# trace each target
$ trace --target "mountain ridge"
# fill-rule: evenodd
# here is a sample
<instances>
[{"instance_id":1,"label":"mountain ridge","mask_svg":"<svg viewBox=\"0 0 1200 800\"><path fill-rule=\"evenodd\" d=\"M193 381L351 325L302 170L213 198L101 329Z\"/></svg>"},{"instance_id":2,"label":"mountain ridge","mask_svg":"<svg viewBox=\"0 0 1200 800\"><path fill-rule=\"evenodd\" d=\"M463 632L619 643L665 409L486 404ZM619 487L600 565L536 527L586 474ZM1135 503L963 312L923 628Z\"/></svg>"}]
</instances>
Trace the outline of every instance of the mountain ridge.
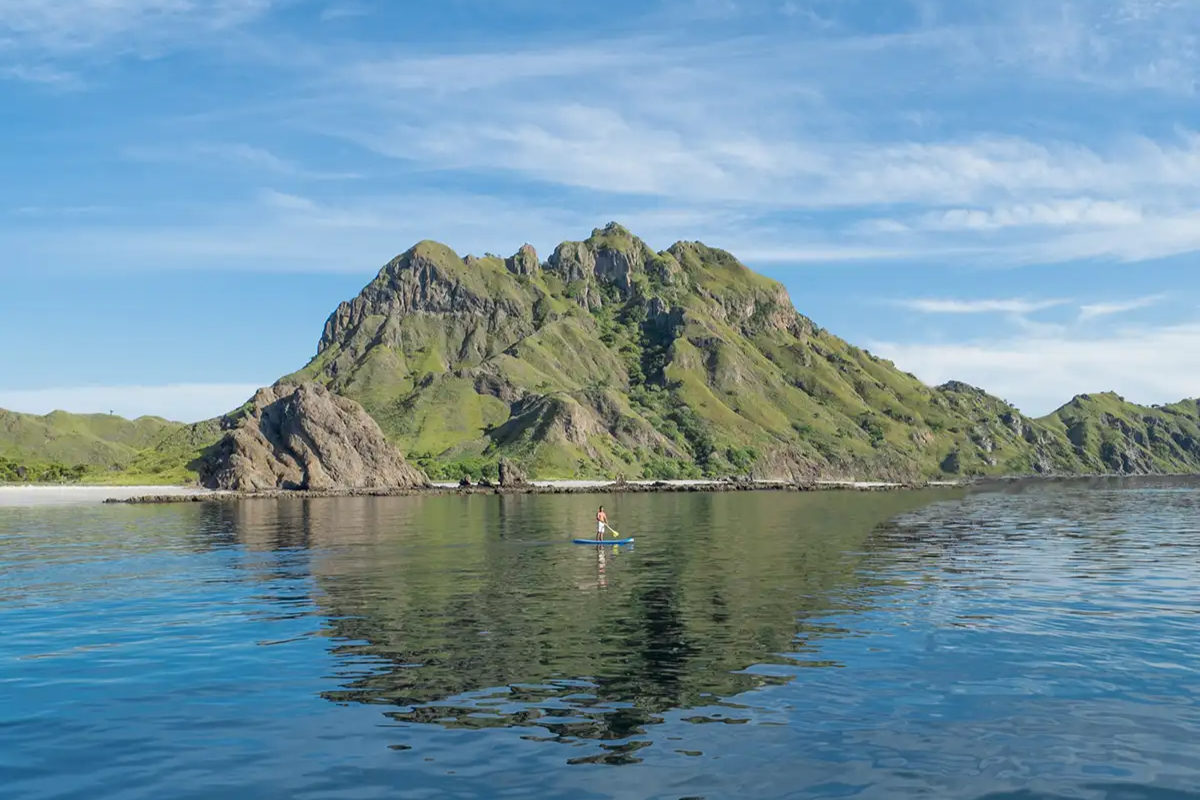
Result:
<instances>
[{"instance_id":1,"label":"mountain ridge","mask_svg":"<svg viewBox=\"0 0 1200 800\"><path fill-rule=\"evenodd\" d=\"M659 252L614 222L581 241L562 242L544 262L528 244L510 258L461 256L443 244L424 240L388 263L361 293L329 316L315 359L291 377L318 380L361 401L409 456L434 468L447 462L478 468L504 454L525 460L539 478L629 472L646 477L678 477L748 471L779 477L929 477L948 474L1057 474L1114 470L1117 464L1147 471L1200 467L1200 460L1190 451L1191 421L1157 453L1137 451L1099 431L1073 444L1061 420L1075 401L1038 420L976 387L953 381L936 388L829 333L796 309L782 284L755 273L725 251L682 240ZM1127 405L1104 424L1156 413L1163 429L1170 428L1163 411Z\"/></svg>"},{"instance_id":2,"label":"mountain ridge","mask_svg":"<svg viewBox=\"0 0 1200 800\"><path fill-rule=\"evenodd\" d=\"M738 474L787 479L839 478L917 480L944 476L1200 472L1200 403L1191 399L1151 408L1129 403L1113 393L1080 394L1046 417L1032 418L978 387L954 380L932 388L890 362L838 338L798 311L782 284L752 271L726 251L683 240L657 252L625 228L612 222L581 241L564 241L543 261L529 244L508 258L464 256L437 241L422 240L385 264L356 297L339 303L324 324L313 359L282 382L314 382L362 404L392 444L433 477L493 476L502 457L538 478L615 477L679 478ZM138 455L136 469L191 474L198 453L221 428L220 419L168 431Z\"/></svg>"}]
</instances>

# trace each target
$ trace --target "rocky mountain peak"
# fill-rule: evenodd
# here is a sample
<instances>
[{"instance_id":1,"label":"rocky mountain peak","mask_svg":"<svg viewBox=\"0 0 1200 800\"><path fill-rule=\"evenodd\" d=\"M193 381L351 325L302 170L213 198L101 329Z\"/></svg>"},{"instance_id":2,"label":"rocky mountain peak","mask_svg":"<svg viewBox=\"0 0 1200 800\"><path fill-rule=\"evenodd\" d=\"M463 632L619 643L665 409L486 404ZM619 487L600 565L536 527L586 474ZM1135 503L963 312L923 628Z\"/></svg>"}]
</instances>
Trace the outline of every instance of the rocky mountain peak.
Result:
<instances>
[{"instance_id":1,"label":"rocky mountain peak","mask_svg":"<svg viewBox=\"0 0 1200 800\"><path fill-rule=\"evenodd\" d=\"M611 221L602 228L596 228L592 230L592 238L603 237L620 237L632 240L636 238L629 230L615 221Z\"/></svg>"},{"instance_id":2,"label":"rocky mountain peak","mask_svg":"<svg viewBox=\"0 0 1200 800\"><path fill-rule=\"evenodd\" d=\"M518 275L532 276L540 273L540 262L535 248L527 243L520 247L518 252L506 260L505 265L509 272Z\"/></svg>"},{"instance_id":3,"label":"rocky mountain peak","mask_svg":"<svg viewBox=\"0 0 1200 800\"><path fill-rule=\"evenodd\" d=\"M578 281L591 284L616 287L622 297L628 297L632 294L636 275L651 272L662 273L660 256L640 239L616 222L611 222L602 228L595 228L589 238L583 242L571 241L561 243L548 260L546 268L569 284ZM581 303L590 307L599 303L598 294L585 290L578 296Z\"/></svg>"},{"instance_id":4,"label":"rocky mountain peak","mask_svg":"<svg viewBox=\"0 0 1200 800\"><path fill-rule=\"evenodd\" d=\"M353 334L365 320L375 317L393 320L415 313L442 315L448 314L491 316L499 306L514 306L509 313L520 313L512 301L511 293L493 291L501 280L510 280L504 260L494 256L460 258L449 246L427 240L419 243L387 264L370 284L353 300L341 303L328 319L318 347L318 354ZM513 269L537 270L537 256L532 247L525 246L513 258Z\"/></svg>"},{"instance_id":5,"label":"rocky mountain peak","mask_svg":"<svg viewBox=\"0 0 1200 800\"><path fill-rule=\"evenodd\" d=\"M956 380L952 380L944 383L937 387L940 391L947 392L951 392L963 394L985 396L987 393L983 390L970 384Z\"/></svg>"}]
</instances>

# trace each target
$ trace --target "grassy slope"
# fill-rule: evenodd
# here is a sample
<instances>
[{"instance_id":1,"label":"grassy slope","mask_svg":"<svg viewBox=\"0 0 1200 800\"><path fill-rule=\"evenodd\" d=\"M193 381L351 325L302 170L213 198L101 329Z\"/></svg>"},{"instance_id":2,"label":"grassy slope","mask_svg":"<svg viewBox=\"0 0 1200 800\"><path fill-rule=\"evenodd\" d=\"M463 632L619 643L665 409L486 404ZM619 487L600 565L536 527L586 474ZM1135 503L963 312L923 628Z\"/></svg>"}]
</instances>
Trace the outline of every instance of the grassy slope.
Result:
<instances>
[{"instance_id":1,"label":"grassy slope","mask_svg":"<svg viewBox=\"0 0 1200 800\"><path fill-rule=\"evenodd\" d=\"M76 482L119 485L175 485L195 482L196 472L192 465L204 449L216 443L222 435L220 419L189 425L151 417L128 420L109 415L77 415L57 411L42 417L0 410L0 482Z\"/></svg>"},{"instance_id":2,"label":"grassy slope","mask_svg":"<svg viewBox=\"0 0 1200 800\"><path fill-rule=\"evenodd\" d=\"M1130 403L1112 392L1079 396L1046 418L1046 427L1069 445L1075 471L1095 473L1113 472L1132 473L1172 473L1195 472L1200 464L1200 401L1193 400L1149 408Z\"/></svg>"},{"instance_id":3,"label":"grassy slope","mask_svg":"<svg viewBox=\"0 0 1200 800\"><path fill-rule=\"evenodd\" d=\"M77 415L59 411L43 416L30 415L0 410L0 457L5 463L0 469L0 479L16 480L19 467L29 476L57 475L56 466L88 466L90 476L96 477L110 473L115 474L137 460L142 452L154 447L159 441L174 432L185 429L184 425L153 417L144 417L132 421L109 415Z\"/></svg>"}]
</instances>

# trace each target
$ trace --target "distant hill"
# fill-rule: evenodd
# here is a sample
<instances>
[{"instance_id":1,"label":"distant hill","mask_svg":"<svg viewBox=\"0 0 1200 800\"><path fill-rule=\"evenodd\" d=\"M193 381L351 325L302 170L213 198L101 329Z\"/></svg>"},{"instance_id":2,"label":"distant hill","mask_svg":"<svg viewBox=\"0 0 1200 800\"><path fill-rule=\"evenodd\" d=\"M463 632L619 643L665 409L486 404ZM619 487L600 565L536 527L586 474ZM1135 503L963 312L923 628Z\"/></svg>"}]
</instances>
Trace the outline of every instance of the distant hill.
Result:
<instances>
[{"instance_id":1,"label":"distant hill","mask_svg":"<svg viewBox=\"0 0 1200 800\"><path fill-rule=\"evenodd\" d=\"M919 478L998 474L1154 473L1200 471L1200 408L1194 400L1154 409L1138 406L1111 394L1081 395L1049 416L1034 420L982 390L955 381L936 388L835 336L796 311L783 285L752 271L727 252L684 241L658 253L616 223L597 230L585 241L561 243L544 263L529 245L511 257L461 257L442 243L423 241L384 266L374 280L330 316L312 362L284 380L313 380L362 404L393 443L434 478L492 471L502 455L542 478L613 476L664 478L749 474L760 477ZM103 453L136 454L128 467L143 475L188 475L187 463L220 435L220 420L182 428L167 423L135 444L94 436L100 450L58 450L64 455L99 464L124 463ZM4 453L8 434L0 432L0 454Z\"/></svg>"},{"instance_id":2,"label":"distant hill","mask_svg":"<svg viewBox=\"0 0 1200 800\"><path fill-rule=\"evenodd\" d=\"M0 410L0 481L31 480L40 477L57 480L70 467L87 466L93 473L122 471L168 435L186 428L183 424L155 417L144 417L131 421L116 416L99 414L80 415L57 411L43 417Z\"/></svg>"}]
</instances>

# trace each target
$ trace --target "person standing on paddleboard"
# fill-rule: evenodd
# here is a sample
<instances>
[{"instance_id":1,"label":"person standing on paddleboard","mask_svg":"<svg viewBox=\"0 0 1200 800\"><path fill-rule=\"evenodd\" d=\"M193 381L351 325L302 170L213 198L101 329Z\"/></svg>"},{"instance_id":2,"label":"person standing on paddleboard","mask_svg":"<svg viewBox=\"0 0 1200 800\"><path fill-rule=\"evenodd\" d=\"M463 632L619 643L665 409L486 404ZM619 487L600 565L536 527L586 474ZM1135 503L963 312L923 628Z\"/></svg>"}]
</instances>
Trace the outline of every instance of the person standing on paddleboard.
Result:
<instances>
[{"instance_id":1,"label":"person standing on paddleboard","mask_svg":"<svg viewBox=\"0 0 1200 800\"><path fill-rule=\"evenodd\" d=\"M603 539L607 524L607 517L605 512L603 506L600 506L596 516L597 524L597 539Z\"/></svg>"}]
</instances>

